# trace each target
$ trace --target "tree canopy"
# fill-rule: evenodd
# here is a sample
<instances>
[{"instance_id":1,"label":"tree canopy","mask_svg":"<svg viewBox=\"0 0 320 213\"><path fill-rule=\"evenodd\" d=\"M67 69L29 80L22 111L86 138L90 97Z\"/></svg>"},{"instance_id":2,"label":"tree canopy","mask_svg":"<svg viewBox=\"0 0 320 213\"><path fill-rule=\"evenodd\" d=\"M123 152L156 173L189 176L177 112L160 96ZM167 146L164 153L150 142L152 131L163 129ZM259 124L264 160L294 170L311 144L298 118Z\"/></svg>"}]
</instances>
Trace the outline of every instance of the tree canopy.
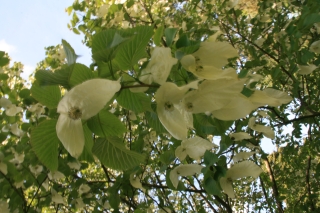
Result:
<instances>
[{"instance_id":1,"label":"tree canopy","mask_svg":"<svg viewBox=\"0 0 320 213\"><path fill-rule=\"evenodd\" d=\"M78 54L67 41L45 48L46 56L37 66L28 83L20 77L24 65L19 62L10 63L11 57L6 53L0 50L0 115L1 119L0 146L0 212L165 212L169 213L180 212L319 212L320 148L319 118L320 114L319 86L320 42L320 1L281 0L251 1L231 0L138 0L77 0L65 10L70 16L69 29L83 37L83 43L92 50L92 63L86 65L77 63ZM267 154L261 147L261 141L266 141L277 150Z\"/></svg>"}]
</instances>

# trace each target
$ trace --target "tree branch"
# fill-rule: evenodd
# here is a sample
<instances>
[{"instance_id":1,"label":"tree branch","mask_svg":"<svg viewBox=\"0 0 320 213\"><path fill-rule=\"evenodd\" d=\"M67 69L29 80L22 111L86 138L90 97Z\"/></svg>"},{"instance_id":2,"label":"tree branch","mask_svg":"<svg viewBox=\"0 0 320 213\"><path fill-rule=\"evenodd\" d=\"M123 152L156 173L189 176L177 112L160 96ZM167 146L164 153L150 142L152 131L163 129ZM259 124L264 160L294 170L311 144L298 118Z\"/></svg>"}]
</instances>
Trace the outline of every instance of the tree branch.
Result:
<instances>
[{"instance_id":1,"label":"tree branch","mask_svg":"<svg viewBox=\"0 0 320 213\"><path fill-rule=\"evenodd\" d=\"M274 176L273 172L271 168L270 163L266 157L264 160L263 160L266 166L268 174L269 174L269 177L272 183L272 185L273 195L276 201L277 206L280 213L284 213L284 212L283 208L282 203L279 199L279 194L278 189Z\"/></svg>"}]
</instances>

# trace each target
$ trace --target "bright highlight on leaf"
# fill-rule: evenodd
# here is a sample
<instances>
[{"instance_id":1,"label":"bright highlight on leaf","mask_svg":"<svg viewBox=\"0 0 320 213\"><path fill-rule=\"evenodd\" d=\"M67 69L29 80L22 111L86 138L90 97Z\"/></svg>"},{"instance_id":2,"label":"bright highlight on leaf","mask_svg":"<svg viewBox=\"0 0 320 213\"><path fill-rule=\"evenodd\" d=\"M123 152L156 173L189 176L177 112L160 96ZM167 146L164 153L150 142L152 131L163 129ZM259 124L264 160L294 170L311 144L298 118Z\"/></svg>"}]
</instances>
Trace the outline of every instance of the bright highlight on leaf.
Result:
<instances>
[{"instance_id":1,"label":"bright highlight on leaf","mask_svg":"<svg viewBox=\"0 0 320 213\"><path fill-rule=\"evenodd\" d=\"M82 152L85 142L81 119L85 120L90 118L99 112L121 87L120 83L116 81L112 81L105 79L93 79L84 82L76 86L69 91L62 99L59 103L57 110L60 115L56 127L58 137L66 149L72 157L78 158Z\"/></svg>"}]
</instances>

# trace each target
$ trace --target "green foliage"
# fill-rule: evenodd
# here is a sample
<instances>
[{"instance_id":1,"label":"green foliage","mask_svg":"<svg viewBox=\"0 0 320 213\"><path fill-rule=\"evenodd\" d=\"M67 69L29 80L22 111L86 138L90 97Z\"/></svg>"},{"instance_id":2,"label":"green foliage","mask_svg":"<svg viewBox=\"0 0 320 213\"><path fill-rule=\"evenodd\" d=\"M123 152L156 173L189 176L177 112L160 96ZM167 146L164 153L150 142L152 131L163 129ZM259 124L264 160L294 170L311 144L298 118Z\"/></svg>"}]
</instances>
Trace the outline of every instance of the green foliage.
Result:
<instances>
[{"instance_id":1,"label":"green foliage","mask_svg":"<svg viewBox=\"0 0 320 213\"><path fill-rule=\"evenodd\" d=\"M143 162L145 157L142 155L138 153L131 151L127 149L119 138L111 137L113 138L102 139L98 139L95 143L93 147L93 153L98 157L101 162L101 163L110 168L118 170L126 170L133 167L138 165Z\"/></svg>"},{"instance_id":2,"label":"green foliage","mask_svg":"<svg viewBox=\"0 0 320 213\"><path fill-rule=\"evenodd\" d=\"M69 43L63 39L60 45L46 47L46 58L38 64L30 88L20 76L23 69L22 63L11 63L8 54L0 50L0 130L0 207L11 212L207 212L319 212L319 144L319 59L320 9L318 1L240 1L235 5L236 1L143 1L109 2L88 0L78 1L66 9L71 19L68 27L76 34L84 35L83 41L91 50L94 61L90 66L77 63L77 55ZM78 144L73 137L83 136L84 142L83 152L77 159L71 156L60 142L56 132L57 119L60 115L55 108L72 87L77 92L65 106L66 126L78 125L63 144L70 142ZM98 78L119 82L121 88L110 95L109 103L88 102L84 96L88 93L94 97L98 94L104 97L99 86L82 91L77 86L86 81ZM247 176L251 171L247 168L238 168L242 161L250 161L263 170L258 178ZM212 115L232 116L249 108L247 114L234 119L219 120ZM235 84L225 93L214 86L225 86L233 80ZM239 57L223 56L230 54L223 49L234 48ZM198 91L195 102L187 102L187 96ZM207 107L215 105L212 109L195 113L195 107ZM267 88L275 89L276 93L270 98ZM235 195L234 199L226 187L233 188ZM210 75L214 80L209 81L203 73ZM273 151L266 150L265 144L269 144ZM95 107L100 104L100 111L93 112ZM169 67L170 59L178 62ZM224 47L213 51L216 44ZM217 66L220 59L227 64ZM233 75L225 74L234 69ZM182 126L183 134L178 134ZM219 144L218 148L211 143Z\"/></svg>"},{"instance_id":3,"label":"green foliage","mask_svg":"<svg viewBox=\"0 0 320 213\"><path fill-rule=\"evenodd\" d=\"M126 133L126 128L118 118L110 112L103 110L97 115L89 119L87 123L91 131L97 135L101 137L118 136L122 135L125 131Z\"/></svg>"},{"instance_id":4,"label":"green foliage","mask_svg":"<svg viewBox=\"0 0 320 213\"><path fill-rule=\"evenodd\" d=\"M61 95L59 87L54 85L50 86L40 86L36 84L33 84L31 89L31 93L32 97L33 97L42 104L46 106L50 109L57 108L57 106L61 98Z\"/></svg>"},{"instance_id":5,"label":"green foliage","mask_svg":"<svg viewBox=\"0 0 320 213\"><path fill-rule=\"evenodd\" d=\"M48 121L44 121L31 131L31 142L32 148L35 153L41 162L49 169L55 172L58 168L58 148L59 140L57 136L55 131L55 127L57 122L57 120L46 120Z\"/></svg>"},{"instance_id":6,"label":"green foliage","mask_svg":"<svg viewBox=\"0 0 320 213\"><path fill-rule=\"evenodd\" d=\"M139 113L144 112L148 110L151 110L151 101L149 97L144 93L133 93L129 90L127 89L123 89L125 90L120 91L119 95L116 99L119 104L127 109L134 111L135 113Z\"/></svg>"}]
</instances>

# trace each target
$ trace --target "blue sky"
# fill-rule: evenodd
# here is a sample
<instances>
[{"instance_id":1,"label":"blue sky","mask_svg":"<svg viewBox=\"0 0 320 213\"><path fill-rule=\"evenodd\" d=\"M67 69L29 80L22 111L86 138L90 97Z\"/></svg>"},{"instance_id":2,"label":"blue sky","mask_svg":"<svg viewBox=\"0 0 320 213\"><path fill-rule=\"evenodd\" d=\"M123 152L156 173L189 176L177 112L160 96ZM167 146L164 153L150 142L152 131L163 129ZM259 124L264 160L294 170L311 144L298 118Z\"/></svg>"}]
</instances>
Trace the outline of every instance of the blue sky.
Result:
<instances>
[{"instance_id":1,"label":"blue sky","mask_svg":"<svg viewBox=\"0 0 320 213\"><path fill-rule=\"evenodd\" d=\"M0 50L8 52L13 61L20 61L25 65L23 77L27 77L34 69L39 61L43 60L45 56L45 52L44 47L60 44L62 39L68 41L75 50L76 54L81 56L77 61L86 65L91 64L91 52L86 46L82 44L83 35L77 35L68 29L67 25L71 18L65 11L66 8L72 4L74 0L58 0L54 1L44 0L34 0L30 1L20 0L6 1L2 0L0 10Z\"/></svg>"}]
</instances>

